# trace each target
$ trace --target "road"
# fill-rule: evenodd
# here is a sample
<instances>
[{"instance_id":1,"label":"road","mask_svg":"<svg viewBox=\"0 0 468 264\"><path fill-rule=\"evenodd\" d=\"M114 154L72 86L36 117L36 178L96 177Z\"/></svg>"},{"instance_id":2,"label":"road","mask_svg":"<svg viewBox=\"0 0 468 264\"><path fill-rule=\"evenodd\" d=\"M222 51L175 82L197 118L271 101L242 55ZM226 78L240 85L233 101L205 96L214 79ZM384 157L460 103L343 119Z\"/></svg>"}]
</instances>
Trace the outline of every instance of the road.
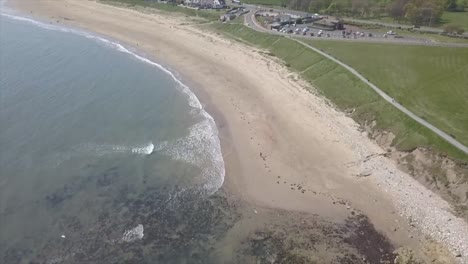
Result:
<instances>
[{"instance_id":1,"label":"road","mask_svg":"<svg viewBox=\"0 0 468 264\"><path fill-rule=\"evenodd\" d=\"M411 28L414 26L400 24L394 23L388 23L376 21L359 19L349 18L344 18L345 21L355 22L358 23L365 24L380 25L386 27L395 28L399 28L406 29ZM426 27L423 26L419 28L419 31L437 33L442 33L443 29L440 28ZM466 32L462 34L468 37L468 32Z\"/></svg>"},{"instance_id":2,"label":"road","mask_svg":"<svg viewBox=\"0 0 468 264\"><path fill-rule=\"evenodd\" d=\"M468 154L468 147L464 145L443 131L439 129L425 120L419 117L415 114L397 102L383 91L375 85L370 82L353 68L346 64L340 61L328 54L298 39L290 37L288 34L286 37L303 45L309 48L334 62L343 67L360 79L369 86L386 101L391 104L405 114L420 124L426 127L441 137L455 147L462 151L466 154ZM252 28L258 31L272 33L272 31L266 29L259 25L255 18L255 11L251 9L251 12L245 15L245 22Z\"/></svg>"},{"instance_id":3,"label":"road","mask_svg":"<svg viewBox=\"0 0 468 264\"><path fill-rule=\"evenodd\" d=\"M425 38L421 38L410 36L406 36L403 38L394 38L393 36L389 36L386 38L382 37L383 33L379 33L371 32L375 36L371 37L359 37L359 35L356 39L350 38L342 38L341 31L328 31L324 33L329 33L330 37L321 36L321 40L348 41L356 42L381 43L389 43L396 44L417 45L432 46L451 47L468 47L468 43L445 43L433 41ZM257 30L268 32L271 34L277 34L287 36L287 33L282 33L275 30L267 30L263 27L258 24L254 16L255 12L262 10L252 5L243 5L251 12L245 15L246 24ZM315 33L315 37L299 35L295 35L295 37L302 38L317 39L316 34L319 30L317 29L312 29L309 31ZM298 15L305 14L304 12L294 11L290 12ZM281 12L286 12L286 10L281 10ZM288 13L291 11L287 11Z\"/></svg>"}]
</instances>

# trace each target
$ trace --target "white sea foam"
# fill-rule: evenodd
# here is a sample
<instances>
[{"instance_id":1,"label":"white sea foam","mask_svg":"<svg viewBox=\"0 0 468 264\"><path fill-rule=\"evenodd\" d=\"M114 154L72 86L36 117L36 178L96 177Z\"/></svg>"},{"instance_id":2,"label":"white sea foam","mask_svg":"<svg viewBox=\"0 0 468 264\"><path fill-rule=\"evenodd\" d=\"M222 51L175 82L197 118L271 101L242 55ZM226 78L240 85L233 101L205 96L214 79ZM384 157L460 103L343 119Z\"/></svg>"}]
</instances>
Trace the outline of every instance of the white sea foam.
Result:
<instances>
[{"instance_id":1,"label":"white sea foam","mask_svg":"<svg viewBox=\"0 0 468 264\"><path fill-rule=\"evenodd\" d=\"M201 169L201 173L196 181L201 183L202 187L202 191L206 194L211 195L219 189L223 183L225 174L224 159L223 161L217 127L212 117L207 114L205 119L191 127L187 136L171 142L163 142L155 146L154 150L169 156L174 159L183 161L195 165Z\"/></svg>"},{"instance_id":2,"label":"white sea foam","mask_svg":"<svg viewBox=\"0 0 468 264\"><path fill-rule=\"evenodd\" d=\"M212 195L223 183L225 174L225 170L217 128L213 119L203 108L200 102L193 92L169 70L165 68L161 65L135 53L118 43L96 35L83 31L41 22L28 18L11 14L0 13L1 15L17 20L24 21L46 29L72 33L91 39L95 40L107 46L128 54L141 61L155 67L169 75L178 85L178 87L187 97L190 106L199 111L192 111L193 114L197 114L203 116L204 120L191 127L189 135L174 142L164 142L155 146L151 143L147 145L133 147L114 145L97 145L89 144L83 148L93 151L99 155L104 155L114 153L124 153L128 152L147 155L156 150L160 150L175 159L181 160L196 165L202 169L201 177L203 181L202 191Z\"/></svg>"},{"instance_id":3,"label":"white sea foam","mask_svg":"<svg viewBox=\"0 0 468 264\"><path fill-rule=\"evenodd\" d=\"M151 143L145 146L141 147L132 148L132 153L141 154L147 155L152 153L154 149L154 145Z\"/></svg>"},{"instance_id":4,"label":"white sea foam","mask_svg":"<svg viewBox=\"0 0 468 264\"><path fill-rule=\"evenodd\" d=\"M130 146L118 145L114 145L100 144L90 143L84 144L77 146L72 151L77 155L81 154L102 156L106 155L115 154L131 154L148 155L152 153L154 149L154 146L152 142L147 143L149 144L141 145Z\"/></svg>"},{"instance_id":5,"label":"white sea foam","mask_svg":"<svg viewBox=\"0 0 468 264\"><path fill-rule=\"evenodd\" d=\"M128 230L125 231L123 235L121 240L124 242L133 242L137 240L141 240L143 238L144 234L144 228L142 224L140 224L135 227L135 228Z\"/></svg>"}]
</instances>

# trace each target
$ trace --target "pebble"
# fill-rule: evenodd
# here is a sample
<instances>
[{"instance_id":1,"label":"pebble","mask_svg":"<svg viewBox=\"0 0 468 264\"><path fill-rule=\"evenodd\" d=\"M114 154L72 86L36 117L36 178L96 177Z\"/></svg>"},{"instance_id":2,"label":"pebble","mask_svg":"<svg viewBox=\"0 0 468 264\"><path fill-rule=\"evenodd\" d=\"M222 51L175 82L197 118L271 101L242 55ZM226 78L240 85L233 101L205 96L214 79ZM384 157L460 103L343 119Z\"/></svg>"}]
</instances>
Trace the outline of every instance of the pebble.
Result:
<instances>
[{"instance_id":1,"label":"pebble","mask_svg":"<svg viewBox=\"0 0 468 264\"><path fill-rule=\"evenodd\" d=\"M411 225L418 231L443 245L454 255L460 255L457 258L459 263L468 263L468 224L463 219L455 217L451 211L451 207L447 202L415 180L412 176L398 169L393 161L385 157L379 156L368 159L366 162L357 162L356 169L360 171L372 171L372 177L368 178L382 191L382 195L386 196L394 205L398 214L405 218L412 219ZM329 116L327 122L329 126L341 140L339 141L351 148L356 155L355 160L359 160L363 161L366 157L382 151L375 143L370 143L368 138L359 134L358 130L347 129L343 122L338 118L334 119ZM438 227L444 227L443 231Z\"/></svg>"}]
</instances>

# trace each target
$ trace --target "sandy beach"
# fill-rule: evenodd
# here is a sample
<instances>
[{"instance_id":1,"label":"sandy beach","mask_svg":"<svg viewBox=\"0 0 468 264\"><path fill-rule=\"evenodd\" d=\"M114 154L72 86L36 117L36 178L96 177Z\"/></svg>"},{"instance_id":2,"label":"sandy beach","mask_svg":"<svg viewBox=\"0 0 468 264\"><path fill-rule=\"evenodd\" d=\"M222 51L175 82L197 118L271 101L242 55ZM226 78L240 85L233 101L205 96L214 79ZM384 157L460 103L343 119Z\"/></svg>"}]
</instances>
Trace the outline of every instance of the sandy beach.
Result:
<instances>
[{"instance_id":1,"label":"sandy beach","mask_svg":"<svg viewBox=\"0 0 468 264\"><path fill-rule=\"evenodd\" d=\"M12 0L7 3L30 16L56 24L64 24L94 32L119 41L125 45L136 49L178 74L184 82L190 86L215 120L219 129L226 168L225 186L234 193L258 210L269 208L305 213L316 214L333 221L342 222L352 214L359 213L368 216L375 228L389 238L395 245L408 247L422 251L427 242L434 240L436 245L451 252L443 263L468 260L468 228L465 222L452 214L448 204L405 173L399 170L394 162L381 155L386 152L362 132L354 121L343 113L335 110L326 99L305 89L306 84L273 59L252 48L196 26L191 19L180 15L142 11L106 5L93 1L67 0ZM362 173L370 173L369 177L356 177Z\"/></svg>"}]
</instances>

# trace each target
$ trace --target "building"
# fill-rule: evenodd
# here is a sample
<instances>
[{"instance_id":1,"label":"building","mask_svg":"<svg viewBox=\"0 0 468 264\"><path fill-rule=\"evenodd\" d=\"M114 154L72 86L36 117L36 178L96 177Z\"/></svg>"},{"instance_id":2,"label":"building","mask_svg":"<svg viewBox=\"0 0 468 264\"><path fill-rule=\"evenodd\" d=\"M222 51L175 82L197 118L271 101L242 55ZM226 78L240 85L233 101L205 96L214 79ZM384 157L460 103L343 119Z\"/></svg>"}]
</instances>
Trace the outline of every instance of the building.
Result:
<instances>
[{"instance_id":1,"label":"building","mask_svg":"<svg viewBox=\"0 0 468 264\"><path fill-rule=\"evenodd\" d=\"M284 25L293 23L293 21L290 15L288 15L282 14L284 15L279 15L275 18L275 22L277 22L281 24L279 25Z\"/></svg>"},{"instance_id":2,"label":"building","mask_svg":"<svg viewBox=\"0 0 468 264\"><path fill-rule=\"evenodd\" d=\"M271 29L275 29L277 30L281 28L282 26L280 22L275 22L271 24L270 27Z\"/></svg>"},{"instance_id":3,"label":"building","mask_svg":"<svg viewBox=\"0 0 468 264\"><path fill-rule=\"evenodd\" d=\"M228 13L226 14L224 14L220 16L220 21L225 22L223 21L228 21L233 20L237 17L236 14L232 14Z\"/></svg>"},{"instance_id":4,"label":"building","mask_svg":"<svg viewBox=\"0 0 468 264\"><path fill-rule=\"evenodd\" d=\"M213 8L215 9L224 8L226 7L225 1L223 0L185 0L184 3L185 5L195 7L206 9Z\"/></svg>"},{"instance_id":5,"label":"building","mask_svg":"<svg viewBox=\"0 0 468 264\"><path fill-rule=\"evenodd\" d=\"M344 29L344 25L342 20L330 19L323 19L313 22L313 26L315 27L322 28L328 30L342 30Z\"/></svg>"}]
</instances>

